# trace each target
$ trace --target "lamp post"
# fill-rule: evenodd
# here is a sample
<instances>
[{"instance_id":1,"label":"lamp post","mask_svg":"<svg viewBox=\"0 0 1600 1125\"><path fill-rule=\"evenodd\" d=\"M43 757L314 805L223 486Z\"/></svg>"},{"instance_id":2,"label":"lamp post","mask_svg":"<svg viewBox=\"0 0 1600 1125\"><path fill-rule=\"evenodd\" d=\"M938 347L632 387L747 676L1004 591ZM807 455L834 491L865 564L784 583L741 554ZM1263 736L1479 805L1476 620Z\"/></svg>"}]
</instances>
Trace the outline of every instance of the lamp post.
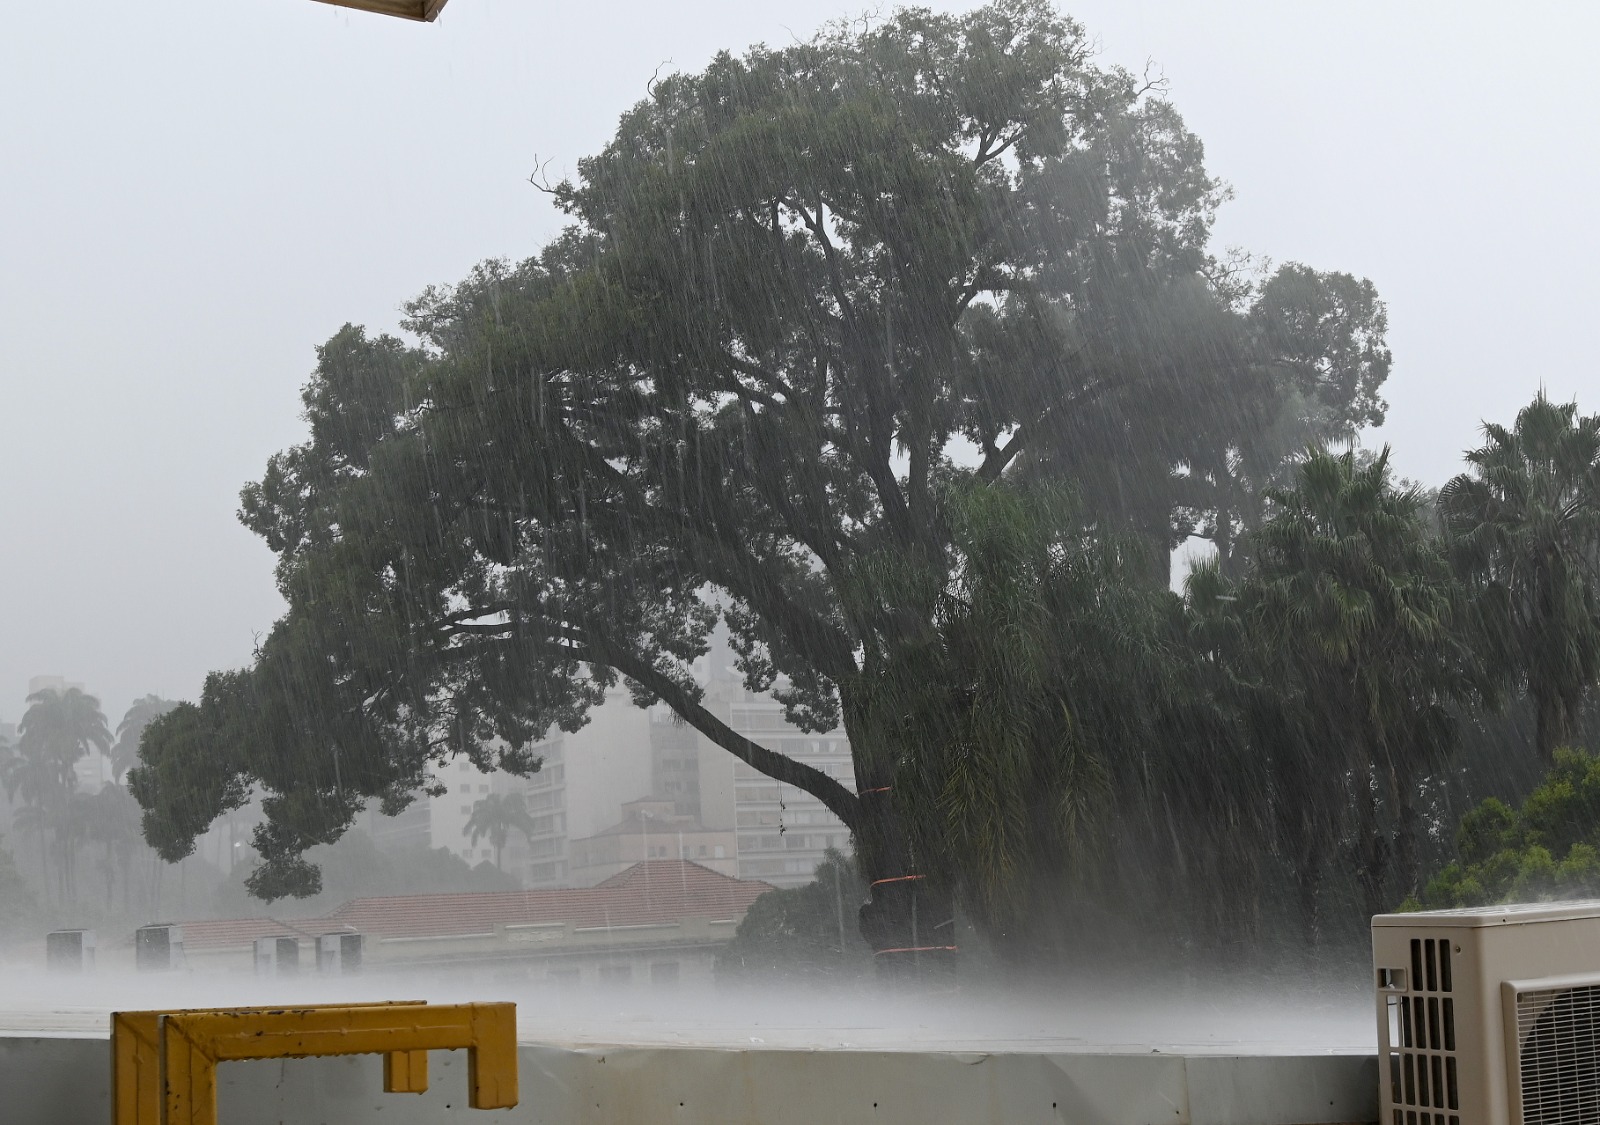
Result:
<instances>
[{"instance_id":1,"label":"lamp post","mask_svg":"<svg viewBox=\"0 0 1600 1125\"><path fill-rule=\"evenodd\" d=\"M318 0L332 5L426 22L433 22L448 0Z\"/></svg>"}]
</instances>

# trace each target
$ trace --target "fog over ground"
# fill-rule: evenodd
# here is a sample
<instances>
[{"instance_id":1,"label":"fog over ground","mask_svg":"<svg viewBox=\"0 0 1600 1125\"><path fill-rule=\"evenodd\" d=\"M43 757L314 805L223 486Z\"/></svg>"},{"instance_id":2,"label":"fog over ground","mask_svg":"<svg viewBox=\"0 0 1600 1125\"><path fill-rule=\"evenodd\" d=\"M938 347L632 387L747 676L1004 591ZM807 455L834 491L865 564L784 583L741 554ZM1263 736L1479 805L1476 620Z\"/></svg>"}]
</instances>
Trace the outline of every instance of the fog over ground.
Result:
<instances>
[{"instance_id":1,"label":"fog over ground","mask_svg":"<svg viewBox=\"0 0 1600 1125\"><path fill-rule=\"evenodd\" d=\"M772 1049L1053 1051L1280 1054L1372 1052L1376 1035L1363 973L1336 983L1298 976L1234 978L1213 970L1205 980L1158 971L1135 978L1068 976L1033 981L1028 989L997 987L933 995L869 984L764 985L710 990L612 989L600 984L575 992L490 974L408 971L349 977L258 978L236 973L131 974L104 970L82 977L37 975L0 969L0 1027L46 1035L104 1033L110 1010L393 1000L396 996L436 1003L470 1002L492 996L516 1002L522 1040L575 1045L616 1044Z\"/></svg>"},{"instance_id":2,"label":"fog over ground","mask_svg":"<svg viewBox=\"0 0 1600 1125\"><path fill-rule=\"evenodd\" d=\"M267 550L234 522L237 493L273 452L301 438L298 392L313 362L312 349L347 320L392 329L399 305L429 283L455 281L480 258L531 254L561 221L526 177L544 159L555 179L602 145L658 67L700 68L715 50L809 36L822 21L860 10L833 0L690 0L667 4L455 0L432 27L343 11L305 0L37 1L11 7L0 34L0 481L0 719L18 719L29 675L58 672L98 693L113 723L138 694L193 698L207 669L240 665L280 611ZM1064 6L1100 38L1106 61L1164 72L1172 99L1207 146L1209 166L1238 192L1220 219L1217 243L1370 277L1388 303L1396 365L1386 388L1390 420L1371 440L1392 442L1401 473L1437 485L1456 471L1482 417L1509 420L1540 386L1593 410L1599 385L1587 329L1597 295L1594 128L1600 93L1589 77L1600 9L1558 4L1515 10L1485 3L1205 4L1085 0Z\"/></svg>"}]
</instances>

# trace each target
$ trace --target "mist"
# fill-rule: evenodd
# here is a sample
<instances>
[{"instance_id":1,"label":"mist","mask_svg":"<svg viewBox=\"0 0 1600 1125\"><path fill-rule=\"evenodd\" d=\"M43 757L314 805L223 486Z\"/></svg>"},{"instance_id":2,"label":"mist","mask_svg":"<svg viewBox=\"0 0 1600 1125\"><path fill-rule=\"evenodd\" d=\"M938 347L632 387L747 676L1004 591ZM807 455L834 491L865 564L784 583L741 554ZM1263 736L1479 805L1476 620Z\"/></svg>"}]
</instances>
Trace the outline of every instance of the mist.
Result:
<instances>
[{"instance_id":1,"label":"mist","mask_svg":"<svg viewBox=\"0 0 1600 1125\"><path fill-rule=\"evenodd\" d=\"M583 1045L1301 1054L1371 1052L1369 921L1378 913L1600 895L1600 829L1585 796L1600 787L1600 387L1579 331L1593 293L1592 147L1577 143L1597 109L1582 50L1600 15L1456 9L1447 26L1424 10L957 3L863 15L775 3L547 11L461 0L425 26L294 0L131 9L103 1L20 11L0 48L5 173L0 321L8 339L0 517L13 534L0 582L0 1029L88 1034L114 1009L405 998L517 1000L523 1039Z\"/></svg>"}]
</instances>

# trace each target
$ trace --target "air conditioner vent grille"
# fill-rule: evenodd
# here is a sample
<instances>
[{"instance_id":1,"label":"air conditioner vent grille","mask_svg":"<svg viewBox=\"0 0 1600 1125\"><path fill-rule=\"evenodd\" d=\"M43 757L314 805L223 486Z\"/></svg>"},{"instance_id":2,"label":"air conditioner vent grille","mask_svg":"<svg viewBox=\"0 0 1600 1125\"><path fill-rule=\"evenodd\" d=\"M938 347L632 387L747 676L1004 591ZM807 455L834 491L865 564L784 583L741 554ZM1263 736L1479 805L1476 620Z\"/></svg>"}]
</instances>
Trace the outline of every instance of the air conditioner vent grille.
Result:
<instances>
[{"instance_id":1,"label":"air conditioner vent grille","mask_svg":"<svg viewBox=\"0 0 1600 1125\"><path fill-rule=\"evenodd\" d=\"M1386 978L1388 1015L1385 1047L1389 1074L1389 1103L1392 1108L1392 1125L1459 1125L1459 1083L1453 990L1452 949L1449 938L1411 939L1409 974L1391 969Z\"/></svg>"},{"instance_id":2,"label":"air conditioner vent grille","mask_svg":"<svg viewBox=\"0 0 1600 1125\"><path fill-rule=\"evenodd\" d=\"M1523 1125L1575 1125L1600 1121L1600 986L1518 991L1516 1001Z\"/></svg>"}]
</instances>

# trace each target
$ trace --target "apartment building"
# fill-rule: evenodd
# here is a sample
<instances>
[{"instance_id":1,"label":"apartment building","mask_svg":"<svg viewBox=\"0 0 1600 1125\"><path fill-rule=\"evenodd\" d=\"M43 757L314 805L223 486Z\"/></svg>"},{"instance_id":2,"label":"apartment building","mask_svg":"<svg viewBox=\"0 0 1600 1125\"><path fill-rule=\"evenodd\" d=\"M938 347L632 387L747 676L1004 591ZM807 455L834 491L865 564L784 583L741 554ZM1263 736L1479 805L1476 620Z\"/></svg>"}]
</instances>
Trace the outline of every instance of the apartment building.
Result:
<instances>
[{"instance_id":1,"label":"apartment building","mask_svg":"<svg viewBox=\"0 0 1600 1125\"><path fill-rule=\"evenodd\" d=\"M533 822L527 837L513 833L502 859L506 870L532 889L574 886L570 841L596 835L618 823L625 803L651 795L650 713L635 706L628 692L620 686L609 691L603 704L590 710L589 722L575 734L556 730L534 749L544 759L540 771L525 779L497 774L493 791L521 794Z\"/></svg>"}]
</instances>

